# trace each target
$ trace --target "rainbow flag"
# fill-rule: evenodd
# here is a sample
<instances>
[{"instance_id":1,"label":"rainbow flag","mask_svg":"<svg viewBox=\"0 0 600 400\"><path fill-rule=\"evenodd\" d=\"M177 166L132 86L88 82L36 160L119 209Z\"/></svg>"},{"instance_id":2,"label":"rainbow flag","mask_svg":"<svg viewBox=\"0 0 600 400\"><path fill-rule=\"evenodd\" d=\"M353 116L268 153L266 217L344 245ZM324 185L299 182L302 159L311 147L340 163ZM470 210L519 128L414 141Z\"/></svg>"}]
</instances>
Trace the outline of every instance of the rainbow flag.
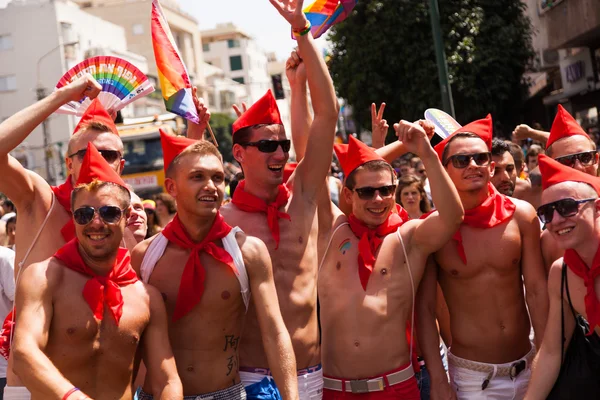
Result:
<instances>
[{"instance_id":1,"label":"rainbow flag","mask_svg":"<svg viewBox=\"0 0 600 400\"><path fill-rule=\"evenodd\" d=\"M170 29L158 0L152 0L152 6L151 21L152 41L158 73L158 77L164 100L167 111L177 114L195 123L199 123L199 117L193 101L192 92L192 87L188 73L181 56L178 50Z\"/></svg>"},{"instance_id":2,"label":"rainbow flag","mask_svg":"<svg viewBox=\"0 0 600 400\"><path fill-rule=\"evenodd\" d=\"M310 22L312 26L311 32L314 38L318 38L332 26L346 19L357 4L358 0L317 0L303 10L307 18Z\"/></svg>"}]
</instances>

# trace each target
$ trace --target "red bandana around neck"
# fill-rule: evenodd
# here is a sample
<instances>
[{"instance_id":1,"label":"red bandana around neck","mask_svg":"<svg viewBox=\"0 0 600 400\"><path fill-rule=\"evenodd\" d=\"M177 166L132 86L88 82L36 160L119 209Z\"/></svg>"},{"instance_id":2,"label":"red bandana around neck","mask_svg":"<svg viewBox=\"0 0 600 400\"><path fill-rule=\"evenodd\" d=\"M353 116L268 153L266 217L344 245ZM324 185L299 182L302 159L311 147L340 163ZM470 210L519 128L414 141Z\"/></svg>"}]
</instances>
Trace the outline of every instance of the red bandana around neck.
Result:
<instances>
[{"instance_id":1,"label":"red bandana around neck","mask_svg":"<svg viewBox=\"0 0 600 400\"><path fill-rule=\"evenodd\" d=\"M594 285L596 277L600 276L600 247L599 247L594 257L593 263L591 268L588 267L575 250L571 249L567 249L564 254L564 261L574 274L583 279L587 292L584 299L585 303L585 308L590 328L590 330L587 335L593 334L595 326L600 326L600 303L596 295Z\"/></svg>"},{"instance_id":2,"label":"red bandana around neck","mask_svg":"<svg viewBox=\"0 0 600 400\"><path fill-rule=\"evenodd\" d=\"M514 203L507 197L499 193L491 183L488 183L489 196L478 206L465 212L463 223L471 227L481 229L486 229L491 228L503 223L512 217L516 209ZM457 245L459 256L465 265L467 262L466 255L462 240L460 229L451 237L458 242Z\"/></svg>"},{"instance_id":3,"label":"red bandana around neck","mask_svg":"<svg viewBox=\"0 0 600 400\"><path fill-rule=\"evenodd\" d=\"M99 276L90 268L85 263L79 252L78 239L73 239L58 250L53 256L63 263L65 267L90 277L84 287L82 294L97 319L103 320L104 306L108 307L117 325L118 325L122 315L124 303L120 288L134 283L138 281L137 275L130 265L130 256L128 250L124 248L119 248L117 254L114 266L107 276Z\"/></svg>"},{"instance_id":4,"label":"red bandana around neck","mask_svg":"<svg viewBox=\"0 0 600 400\"><path fill-rule=\"evenodd\" d=\"M68 175L66 182L59 186L51 186L51 189L55 195L57 200L62 207L71 215L71 194L73 190L72 176ZM61 233L65 241L68 242L75 238L75 228L73 220L69 220L61 229Z\"/></svg>"},{"instance_id":5,"label":"red bandana around neck","mask_svg":"<svg viewBox=\"0 0 600 400\"><path fill-rule=\"evenodd\" d=\"M218 261L228 265L237 276L238 274L232 256L224 249L216 245L214 241L219 240L228 235L232 228L226 224L222 215L218 213L212 226L208 234L200 243L195 242L191 239L177 214L174 218L164 229L162 233L169 241L180 247L191 250L182 275L174 314L172 320L175 322L190 312L196 304L200 303L204 290L204 284L206 276L206 272L201 263L200 256L201 252L206 252Z\"/></svg>"},{"instance_id":6,"label":"red bandana around neck","mask_svg":"<svg viewBox=\"0 0 600 400\"><path fill-rule=\"evenodd\" d=\"M355 236L360 239L358 247L359 251L358 261L359 275L362 286L365 291L376 260L375 254L386 236L394 232L403 224L410 219L409 215L404 209L397 205L397 212L391 212L385 222L380 225L375 229L368 228L365 224L352 214L349 216L348 220L351 229Z\"/></svg>"},{"instance_id":7,"label":"red bandana around neck","mask_svg":"<svg viewBox=\"0 0 600 400\"><path fill-rule=\"evenodd\" d=\"M247 212L262 212L267 214L267 221L272 235L275 240L277 249L280 241L279 222L280 218L291 220L289 214L279 211L279 209L287 204L291 194L287 187L283 184L278 187L279 192L275 201L269 204L256 196L245 191L245 179L238 184L233 196L232 203L237 206L240 210Z\"/></svg>"}]
</instances>

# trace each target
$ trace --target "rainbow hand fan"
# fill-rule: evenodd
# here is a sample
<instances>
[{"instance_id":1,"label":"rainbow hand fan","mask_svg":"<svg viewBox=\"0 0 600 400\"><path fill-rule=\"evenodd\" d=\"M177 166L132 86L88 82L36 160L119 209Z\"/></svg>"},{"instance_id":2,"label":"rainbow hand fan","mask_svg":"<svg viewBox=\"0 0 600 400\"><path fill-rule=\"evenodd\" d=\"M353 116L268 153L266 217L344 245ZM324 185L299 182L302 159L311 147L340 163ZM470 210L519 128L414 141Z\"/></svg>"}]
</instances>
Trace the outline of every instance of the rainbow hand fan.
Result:
<instances>
[{"instance_id":1,"label":"rainbow hand fan","mask_svg":"<svg viewBox=\"0 0 600 400\"><path fill-rule=\"evenodd\" d=\"M154 91L154 87L148 79L137 67L125 60L111 56L98 56L84 60L72 68L60 79L56 87L58 89L71 83L86 73L90 73L102 87L102 91L98 96L99 100L109 113L115 113L133 101L149 94ZM56 112L59 113L82 116L92 101L87 97L78 102L70 102L60 107Z\"/></svg>"}]
</instances>

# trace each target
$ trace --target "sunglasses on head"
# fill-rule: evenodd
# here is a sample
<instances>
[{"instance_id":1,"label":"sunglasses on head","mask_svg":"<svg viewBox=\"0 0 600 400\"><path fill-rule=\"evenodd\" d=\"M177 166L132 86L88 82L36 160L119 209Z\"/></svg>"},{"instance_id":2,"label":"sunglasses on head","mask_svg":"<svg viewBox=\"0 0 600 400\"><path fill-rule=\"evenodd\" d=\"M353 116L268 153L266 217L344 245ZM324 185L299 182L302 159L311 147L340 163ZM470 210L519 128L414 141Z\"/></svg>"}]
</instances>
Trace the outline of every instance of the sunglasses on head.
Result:
<instances>
[{"instance_id":1,"label":"sunglasses on head","mask_svg":"<svg viewBox=\"0 0 600 400\"><path fill-rule=\"evenodd\" d=\"M107 224L114 224L118 223L121 219L123 215L123 210L116 206L103 206L97 209L93 207L86 206L78 209L73 212L73 216L76 223L80 225L86 225L90 223L94 218L97 212L102 221Z\"/></svg>"},{"instance_id":2,"label":"sunglasses on head","mask_svg":"<svg viewBox=\"0 0 600 400\"><path fill-rule=\"evenodd\" d=\"M593 150L593 151L582 152L568 155L556 158L556 162L557 161L564 165L569 167L573 167L578 159L583 166L588 166L593 165L597 151Z\"/></svg>"},{"instance_id":3,"label":"sunglasses on head","mask_svg":"<svg viewBox=\"0 0 600 400\"><path fill-rule=\"evenodd\" d=\"M98 150L98 151L101 155L108 163L112 163L122 158L122 156L120 152L115 150ZM87 151L87 149L82 149L68 156L68 158L72 158L76 156L81 160L84 158Z\"/></svg>"},{"instance_id":4,"label":"sunglasses on head","mask_svg":"<svg viewBox=\"0 0 600 400\"><path fill-rule=\"evenodd\" d=\"M540 206L537 210L537 214L541 221L545 224L552 222L555 210L564 218L570 217L576 215L579 210L579 205L585 203L590 202L596 200L596 198L589 198L580 200L576 200L572 198L566 198L557 201Z\"/></svg>"},{"instance_id":5,"label":"sunglasses on head","mask_svg":"<svg viewBox=\"0 0 600 400\"><path fill-rule=\"evenodd\" d=\"M477 166L485 166L489 164L491 160L491 152L483 152L485 153L461 154L457 154L449 157L446 162L446 166L450 161L452 164L455 168L463 169L469 166L469 165L473 159Z\"/></svg>"},{"instance_id":6,"label":"sunglasses on head","mask_svg":"<svg viewBox=\"0 0 600 400\"><path fill-rule=\"evenodd\" d=\"M291 140L282 140L278 141L274 140L261 140L256 142L251 142L241 143L241 145L245 147L247 146L256 147L260 152L267 153L272 153L276 151L279 146L281 146L282 150L286 153L290 151L291 145Z\"/></svg>"},{"instance_id":7,"label":"sunglasses on head","mask_svg":"<svg viewBox=\"0 0 600 400\"><path fill-rule=\"evenodd\" d=\"M389 197L394 195L395 191L396 185L386 185L388 186L374 187L369 187L355 188L354 190L358 195L360 199L365 200L370 200L374 198L376 192L380 192L379 193L381 197Z\"/></svg>"}]
</instances>

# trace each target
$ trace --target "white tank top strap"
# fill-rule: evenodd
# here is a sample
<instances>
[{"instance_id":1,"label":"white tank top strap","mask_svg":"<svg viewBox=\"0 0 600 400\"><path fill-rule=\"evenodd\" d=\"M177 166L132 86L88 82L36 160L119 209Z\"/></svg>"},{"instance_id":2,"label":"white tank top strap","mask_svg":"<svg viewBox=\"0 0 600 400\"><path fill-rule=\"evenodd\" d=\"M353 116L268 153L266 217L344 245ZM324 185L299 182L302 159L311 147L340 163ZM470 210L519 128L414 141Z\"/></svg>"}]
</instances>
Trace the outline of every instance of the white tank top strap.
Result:
<instances>
[{"instance_id":1,"label":"white tank top strap","mask_svg":"<svg viewBox=\"0 0 600 400\"><path fill-rule=\"evenodd\" d=\"M148 283L155 266L164 253L168 244L168 239L160 232L151 242L148 247L145 253L140 269L141 278L144 283Z\"/></svg>"},{"instance_id":2,"label":"white tank top strap","mask_svg":"<svg viewBox=\"0 0 600 400\"><path fill-rule=\"evenodd\" d=\"M237 232L244 232L237 226L232 228L230 233L222 239L223 247L232 257L237 270L237 278L240 284L241 292L247 311L249 306L250 298L251 294L248 274L244 262L242 253L237 241L236 236Z\"/></svg>"},{"instance_id":3,"label":"white tank top strap","mask_svg":"<svg viewBox=\"0 0 600 400\"><path fill-rule=\"evenodd\" d=\"M37 233L34 238L26 252L24 257L19 263L19 275L21 270L34 247L37 242L51 215L53 211L56 202L56 197L53 191L52 194L52 199L50 209L47 214ZM18 280L18 275L17 278Z\"/></svg>"},{"instance_id":4,"label":"white tank top strap","mask_svg":"<svg viewBox=\"0 0 600 400\"><path fill-rule=\"evenodd\" d=\"M250 290L249 281L242 254L235 236L237 232L242 232L240 228L234 227L229 234L222 239L223 247L232 257L238 273L236 276L240 284L242 297L247 310L249 306L250 298ZM160 232L150 244L147 249L141 264L140 271L141 277L143 282L148 283L155 266L164 253L169 242L167 238Z\"/></svg>"},{"instance_id":5,"label":"white tank top strap","mask_svg":"<svg viewBox=\"0 0 600 400\"><path fill-rule=\"evenodd\" d=\"M411 331L410 356L410 360L412 360L413 346L414 339L415 307L415 292L414 281L410 264L407 252L400 232L400 226L396 232L403 250L404 255L407 267L411 285L412 295L412 299L411 322Z\"/></svg>"},{"instance_id":6,"label":"white tank top strap","mask_svg":"<svg viewBox=\"0 0 600 400\"><path fill-rule=\"evenodd\" d=\"M320 263L319 264L318 272L320 272L321 268L326 257L331 244L335 235L340 228L347 225L349 226L349 222L345 222L337 226L330 236L330 238L324 253L323 252L323 257Z\"/></svg>"}]
</instances>

